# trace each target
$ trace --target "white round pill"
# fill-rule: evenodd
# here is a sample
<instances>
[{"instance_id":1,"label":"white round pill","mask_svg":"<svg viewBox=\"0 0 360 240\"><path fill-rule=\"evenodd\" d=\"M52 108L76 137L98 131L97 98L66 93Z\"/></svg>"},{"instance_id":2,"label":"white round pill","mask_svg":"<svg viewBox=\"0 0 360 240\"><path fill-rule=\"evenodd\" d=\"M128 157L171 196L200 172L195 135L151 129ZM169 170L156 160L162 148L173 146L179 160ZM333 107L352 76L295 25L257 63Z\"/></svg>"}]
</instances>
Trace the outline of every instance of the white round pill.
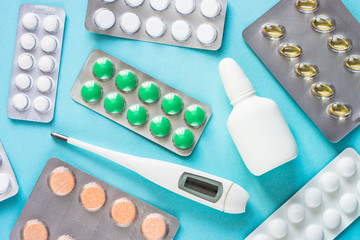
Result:
<instances>
[{"instance_id":1,"label":"white round pill","mask_svg":"<svg viewBox=\"0 0 360 240\"><path fill-rule=\"evenodd\" d=\"M154 38L158 38L162 36L165 33L166 27L165 23L158 17L150 17L146 22L145 30L150 37Z\"/></svg>"},{"instance_id":2,"label":"white round pill","mask_svg":"<svg viewBox=\"0 0 360 240\"><path fill-rule=\"evenodd\" d=\"M125 0L125 2L128 6L133 7L135 8L140 6L144 1L145 0Z\"/></svg>"},{"instance_id":3,"label":"white round pill","mask_svg":"<svg viewBox=\"0 0 360 240\"><path fill-rule=\"evenodd\" d=\"M352 158L348 157L342 157L344 158L340 159L337 165L337 169L339 173L341 176L346 178L350 177L354 175L356 171L356 164L354 160Z\"/></svg>"},{"instance_id":4,"label":"white round pill","mask_svg":"<svg viewBox=\"0 0 360 240\"><path fill-rule=\"evenodd\" d=\"M9 175L5 174L0 174L0 195L6 194L11 188L11 179L10 179Z\"/></svg>"},{"instance_id":5,"label":"white round pill","mask_svg":"<svg viewBox=\"0 0 360 240\"><path fill-rule=\"evenodd\" d=\"M22 91L25 91L31 88L32 84L32 79L28 74L20 73L22 74L18 74L15 79L15 84L18 89Z\"/></svg>"},{"instance_id":6,"label":"white round pill","mask_svg":"<svg viewBox=\"0 0 360 240\"><path fill-rule=\"evenodd\" d=\"M12 99L12 104L14 108L20 111L24 111L28 109L30 102L29 97L26 95L22 93L21 93L14 95Z\"/></svg>"},{"instance_id":7,"label":"white round pill","mask_svg":"<svg viewBox=\"0 0 360 240\"><path fill-rule=\"evenodd\" d=\"M135 13L127 12L121 16L120 22L120 26L123 31L128 34L134 34L140 29L141 25L141 21L139 17Z\"/></svg>"},{"instance_id":8,"label":"white round pill","mask_svg":"<svg viewBox=\"0 0 360 240\"><path fill-rule=\"evenodd\" d=\"M36 82L36 86L39 92L46 93L50 92L53 88L53 81L51 77L45 76L40 76L37 80Z\"/></svg>"},{"instance_id":9,"label":"white round pill","mask_svg":"<svg viewBox=\"0 0 360 240\"><path fill-rule=\"evenodd\" d=\"M42 56L39 60L39 64L38 62L39 68L40 70L45 73L50 73L54 70L55 66L55 60L50 56Z\"/></svg>"},{"instance_id":10,"label":"white round pill","mask_svg":"<svg viewBox=\"0 0 360 240\"><path fill-rule=\"evenodd\" d=\"M340 225L341 219L341 217L338 211L334 209L329 209L325 211L322 216L323 223L325 227L331 230L336 228Z\"/></svg>"},{"instance_id":11,"label":"white round pill","mask_svg":"<svg viewBox=\"0 0 360 240\"><path fill-rule=\"evenodd\" d=\"M194 11L196 5L194 0L176 0L175 3L175 7L178 12L183 15L188 15Z\"/></svg>"},{"instance_id":12,"label":"white round pill","mask_svg":"<svg viewBox=\"0 0 360 240\"><path fill-rule=\"evenodd\" d=\"M45 17L43 21L43 27L45 30L46 31L52 33L57 32L59 28L59 21L57 17L58 16L52 15Z\"/></svg>"},{"instance_id":13,"label":"white round pill","mask_svg":"<svg viewBox=\"0 0 360 240\"><path fill-rule=\"evenodd\" d=\"M252 240L271 240L269 237L263 234L258 234L260 235L256 235Z\"/></svg>"},{"instance_id":14,"label":"white round pill","mask_svg":"<svg viewBox=\"0 0 360 240\"><path fill-rule=\"evenodd\" d=\"M270 233L271 234L273 238L278 239L284 238L287 234L288 232L288 228L286 223L284 220L277 218L273 220L272 220L269 225L269 229Z\"/></svg>"},{"instance_id":15,"label":"white round pill","mask_svg":"<svg viewBox=\"0 0 360 240\"><path fill-rule=\"evenodd\" d=\"M48 35L44 37L43 37L40 44L43 51L45 51L47 53L52 53L56 51L58 45L56 37Z\"/></svg>"},{"instance_id":16,"label":"white round pill","mask_svg":"<svg viewBox=\"0 0 360 240\"><path fill-rule=\"evenodd\" d=\"M339 202L340 208L343 212L347 214L351 214L355 212L357 210L358 206L358 201L355 195L351 193L346 193L340 198Z\"/></svg>"},{"instance_id":17,"label":"white round pill","mask_svg":"<svg viewBox=\"0 0 360 240\"><path fill-rule=\"evenodd\" d=\"M115 20L115 15L112 11L108 9L103 8L98 10L95 13L94 21L97 27L101 30L107 30L111 28L115 24L116 18Z\"/></svg>"},{"instance_id":18,"label":"white round pill","mask_svg":"<svg viewBox=\"0 0 360 240\"><path fill-rule=\"evenodd\" d=\"M305 210L303 206L299 204L295 203L290 205L287 211L287 215L290 222L295 224L303 221L305 217Z\"/></svg>"},{"instance_id":19,"label":"white round pill","mask_svg":"<svg viewBox=\"0 0 360 240\"><path fill-rule=\"evenodd\" d=\"M185 42L191 35L191 29L189 25L186 21L180 20L178 20L174 22L171 27L171 34L175 40L181 42Z\"/></svg>"},{"instance_id":20,"label":"white round pill","mask_svg":"<svg viewBox=\"0 0 360 240\"><path fill-rule=\"evenodd\" d=\"M167 9L170 4L170 0L150 0L149 2L151 7L155 10L158 11L163 11Z\"/></svg>"},{"instance_id":21,"label":"white round pill","mask_svg":"<svg viewBox=\"0 0 360 240\"><path fill-rule=\"evenodd\" d=\"M20 39L20 43L21 47L25 50L30 51L34 49L36 45L36 38L33 34L29 33L26 33L22 35Z\"/></svg>"},{"instance_id":22,"label":"white round pill","mask_svg":"<svg viewBox=\"0 0 360 240\"><path fill-rule=\"evenodd\" d=\"M217 36L217 31L212 25L208 24L204 23L206 24L201 24L197 29L197 38L201 44L202 43L204 45L210 45L216 40Z\"/></svg>"},{"instance_id":23,"label":"white round pill","mask_svg":"<svg viewBox=\"0 0 360 240\"><path fill-rule=\"evenodd\" d=\"M35 110L39 112L44 113L48 112L50 109L50 107L51 103L49 98L44 96L40 96L36 98L35 98L34 102L34 106Z\"/></svg>"},{"instance_id":24,"label":"white round pill","mask_svg":"<svg viewBox=\"0 0 360 240\"><path fill-rule=\"evenodd\" d=\"M322 201L322 196L321 191L315 188L310 188L306 190L304 200L305 200L305 204L310 208L314 208L319 207Z\"/></svg>"},{"instance_id":25,"label":"white round pill","mask_svg":"<svg viewBox=\"0 0 360 240\"><path fill-rule=\"evenodd\" d=\"M322 187L325 192L330 193L334 192L339 188L339 184L340 185L338 176L334 173L330 172L326 172L328 173L324 173L321 177L320 180Z\"/></svg>"},{"instance_id":26,"label":"white round pill","mask_svg":"<svg viewBox=\"0 0 360 240\"><path fill-rule=\"evenodd\" d=\"M221 9L221 6L218 0L203 0L200 8L201 12L205 17L209 18L213 18L217 17L220 13Z\"/></svg>"},{"instance_id":27,"label":"white round pill","mask_svg":"<svg viewBox=\"0 0 360 240\"><path fill-rule=\"evenodd\" d=\"M316 224L311 224L313 225L308 226L305 231L305 239L308 240L322 240L324 238L324 234L323 230L320 226Z\"/></svg>"},{"instance_id":28,"label":"white round pill","mask_svg":"<svg viewBox=\"0 0 360 240\"><path fill-rule=\"evenodd\" d=\"M29 70L33 68L34 64L34 59L33 55L26 53L22 53L18 58L18 65L20 69L25 70Z\"/></svg>"},{"instance_id":29,"label":"white round pill","mask_svg":"<svg viewBox=\"0 0 360 240\"><path fill-rule=\"evenodd\" d=\"M29 12L24 15L22 19L22 24L24 28L31 31L36 29L38 25L39 21L38 18L35 13L31 12Z\"/></svg>"}]
</instances>

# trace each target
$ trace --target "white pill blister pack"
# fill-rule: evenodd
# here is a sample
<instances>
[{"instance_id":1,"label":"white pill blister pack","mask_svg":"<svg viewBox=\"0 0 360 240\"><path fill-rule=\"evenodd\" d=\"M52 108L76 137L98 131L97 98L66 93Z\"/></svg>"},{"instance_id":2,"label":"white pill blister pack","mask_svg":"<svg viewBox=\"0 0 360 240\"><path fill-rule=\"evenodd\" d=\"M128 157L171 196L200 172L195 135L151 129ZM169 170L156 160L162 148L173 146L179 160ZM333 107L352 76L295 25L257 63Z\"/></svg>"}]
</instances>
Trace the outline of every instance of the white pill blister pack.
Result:
<instances>
[{"instance_id":1,"label":"white pill blister pack","mask_svg":"<svg viewBox=\"0 0 360 240\"><path fill-rule=\"evenodd\" d=\"M301 189L295 194L275 212L263 223L248 236L245 240L268 240L272 239L291 240L298 240L302 239L311 240L328 240L333 239L338 235L360 216L360 208L359 204L360 198L360 156L353 148L346 149L331 162Z\"/></svg>"},{"instance_id":2,"label":"white pill blister pack","mask_svg":"<svg viewBox=\"0 0 360 240\"><path fill-rule=\"evenodd\" d=\"M58 81L65 20L65 13L62 8L38 5L25 4L20 7L15 49L10 87L7 110L8 116L13 119L40 122L49 122L53 119Z\"/></svg>"},{"instance_id":3,"label":"white pill blister pack","mask_svg":"<svg viewBox=\"0 0 360 240\"><path fill-rule=\"evenodd\" d=\"M19 187L14 173L5 151L1 142L0 140L0 201L2 201L11 197L17 194Z\"/></svg>"},{"instance_id":4,"label":"white pill blister pack","mask_svg":"<svg viewBox=\"0 0 360 240\"><path fill-rule=\"evenodd\" d=\"M89 0L87 10L85 26L88 31L96 33L126 38L153 42L186 47L213 50L217 50L221 47L223 35L227 4L227 0Z\"/></svg>"}]
</instances>

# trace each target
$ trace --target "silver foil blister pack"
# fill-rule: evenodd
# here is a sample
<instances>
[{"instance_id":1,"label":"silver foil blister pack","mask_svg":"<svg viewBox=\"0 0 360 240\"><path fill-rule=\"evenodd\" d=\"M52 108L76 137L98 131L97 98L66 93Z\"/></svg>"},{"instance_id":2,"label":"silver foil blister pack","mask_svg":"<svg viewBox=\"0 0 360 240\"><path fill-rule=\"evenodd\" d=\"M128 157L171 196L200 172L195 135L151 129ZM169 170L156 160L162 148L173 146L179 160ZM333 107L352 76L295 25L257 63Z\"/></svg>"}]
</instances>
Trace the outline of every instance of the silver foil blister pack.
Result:
<instances>
[{"instance_id":1,"label":"silver foil blister pack","mask_svg":"<svg viewBox=\"0 0 360 240\"><path fill-rule=\"evenodd\" d=\"M173 239L179 227L179 221L174 217L94 177L56 158L51 158L45 166L10 235L10 240L27 239L79 239L98 240L127 239L135 240L158 239L169 240ZM85 201L85 196L97 199L100 194L95 191L84 194L86 187L89 186L99 186L102 190L101 194L105 193L105 200L98 209L87 209L84 207L93 204L97 201ZM114 207L121 201L128 204L121 207ZM73 177L71 188L67 187L70 182L68 176ZM121 213L120 215L113 212L115 208ZM119 220L122 223L128 222L126 225L119 224ZM25 238L32 234L32 238ZM149 222L149 220L157 220ZM163 234L162 236L156 234Z\"/></svg>"},{"instance_id":2,"label":"silver foil blister pack","mask_svg":"<svg viewBox=\"0 0 360 240\"><path fill-rule=\"evenodd\" d=\"M131 66L100 50L93 50L88 58L75 83L71 91L72 98L77 102L119 124L182 156L187 156L191 154L195 147L212 114L210 107L150 76ZM116 98L124 104L115 112L114 103ZM135 80L131 86L129 80ZM110 73L105 71L111 68ZM106 80L101 78L105 76Z\"/></svg>"},{"instance_id":3,"label":"silver foil blister pack","mask_svg":"<svg viewBox=\"0 0 360 240\"><path fill-rule=\"evenodd\" d=\"M20 8L12 71L7 110L8 116L13 119L40 122L49 122L53 119L54 113L62 48L65 18L65 13L63 9L57 7L37 5L25 4Z\"/></svg>"},{"instance_id":4,"label":"silver foil blister pack","mask_svg":"<svg viewBox=\"0 0 360 240\"><path fill-rule=\"evenodd\" d=\"M119 37L153 42L186 47L210 50L217 50L221 47L223 35L227 4L227 0L89 0L87 10L85 25L86 29L91 32Z\"/></svg>"},{"instance_id":5,"label":"silver foil blister pack","mask_svg":"<svg viewBox=\"0 0 360 240\"><path fill-rule=\"evenodd\" d=\"M13 196L17 194L19 187L14 173L10 163L3 146L1 142L0 143L0 202Z\"/></svg>"},{"instance_id":6,"label":"silver foil blister pack","mask_svg":"<svg viewBox=\"0 0 360 240\"><path fill-rule=\"evenodd\" d=\"M337 142L359 125L360 117L359 73L360 69L360 47L359 40L360 24L340 0L282 0L245 30L243 36L246 42L292 97L323 133L331 142Z\"/></svg>"}]
</instances>

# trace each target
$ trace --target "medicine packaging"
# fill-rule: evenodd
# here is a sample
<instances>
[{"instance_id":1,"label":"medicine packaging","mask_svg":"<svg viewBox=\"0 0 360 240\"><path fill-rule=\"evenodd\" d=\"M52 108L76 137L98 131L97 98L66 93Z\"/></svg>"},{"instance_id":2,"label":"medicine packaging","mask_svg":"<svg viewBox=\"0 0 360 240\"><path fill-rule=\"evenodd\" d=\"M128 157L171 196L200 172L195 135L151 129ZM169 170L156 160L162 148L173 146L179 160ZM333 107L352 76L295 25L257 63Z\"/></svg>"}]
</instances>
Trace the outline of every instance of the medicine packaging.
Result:
<instances>
[{"instance_id":1,"label":"medicine packaging","mask_svg":"<svg viewBox=\"0 0 360 240\"><path fill-rule=\"evenodd\" d=\"M85 26L87 30L91 32L119 37L160 43L179 46L212 50L216 50L221 47L223 35L227 4L227 0L89 0L87 10Z\"/></svg>"},{"instance_id":2,"label":"medicine packaging","mask_svg":"<svg viewBox=\"0 0 360 240\"><path fill-rule=\"evenodd\" d=\"M266 240L273 239L292 240L296 239L315 240L329 240L335 238L354 221L360 216L360 209L359 205L360 197L360 156L353 148L346 149L332 161L311 180L296 193L263 223L248 236L245 240Z\"/></svg>"},{"instance_id":3,"label":"medicine packaging","mask_svg":"<svg viewBox=\"0 0 360 240\"><path fill-rule=\"evenodd\" d=\"M134 239L154 240L158 239L167 240L173 239L179 227L179 221L174 217L114 187L56 158L51 158L45 166L10 235L10 240L30 240L34 239L41 240L53 239L58 240L65 240L86 239L91 240Z\"/></svg>"},{"instance_id":4,"label":"medicine packaging","mask_svg":"<svg viewBox=\"0 0 360 240\"><path fill-rule=\"evenodd\" d=\"M65 13L63 9L55 7L37 5L25 4L20 8L12 71L7 110L8 116L13 119L40 122L49 122L53 120L57 88L62 46L65 20Z\"/></svg>"},{"instance_id":5,"label":"medicine packaging","mask_svg":"<svg viewBox=\"0 0 360 240\"><path fill-rule=\"evenodd\" d=\"M71 91L72 98L77 102L102 115L120 124L168 149L182 156L187 156L191 154L197 143L211 115L211 109L206 105L194 99L133 67L100 50L93 50L88 58L75 83Z\"/></svg>"},{"instance_id":6,"label":"medicine packaging","mask_svg":"<svg viewBox=\"0 0 360 240\"><path fill-rule=\"evenodd\" d=\"M3 146L1 142L0 143L0 202L13 196L17 194L19 187L14 173L10 163Z\"/></svg>"},{"instance_id":7,"label":"medicine packaging","mask_svg":"<svg viewBox=\"0 0 360 240\"><path fill-rule=\"evenodd\" d=\"M358 36L360 29L359 23L340 0L282 0L270 10L248 27L242 34L247 43L277 79L305 112L331 142L337 142L359 125L360 104L359 99L360 95L358 88L360 65L360 46Z\"/></svg>"}]
</instances>

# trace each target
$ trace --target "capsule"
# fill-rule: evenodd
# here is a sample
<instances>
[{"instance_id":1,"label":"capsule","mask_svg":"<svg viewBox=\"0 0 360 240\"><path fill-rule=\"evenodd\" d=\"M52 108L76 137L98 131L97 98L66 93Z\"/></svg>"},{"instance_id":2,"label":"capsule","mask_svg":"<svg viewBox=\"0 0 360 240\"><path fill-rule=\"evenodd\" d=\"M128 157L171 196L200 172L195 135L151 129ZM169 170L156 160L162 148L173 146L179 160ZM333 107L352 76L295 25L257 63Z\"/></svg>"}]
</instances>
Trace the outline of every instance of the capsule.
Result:
<instances>
[{"instance_id":1,"label":"capsule","mask_svg":"<svg viewBox=\"0 0 360 240\"><path fill-rule=\"evenodd\" d=\"M307 63L300 63L295 66L295 73L299 76L305 78L313 78L317 76L319 71L317 66L313 64Z\"/></svg>"},{"instance_id":2,"label":"capsule","mask_svg":"<svg viewBox=\"0 0 360 240\"><path fill-rule=\"evenodd\" d=\"M325 98L329 98L333 96L335 92L334 88L332 85L325 83L314 83L311 90L313 94L317 97L322 99Z\"/></svg>"},{"instance_id":3,"label":"capsule","mask_svg":"<svg viewBox=\"0 0 360 240\"><path fill-rule=\"evenodd\" d=\"M263 34L266 38L274 40L283 38L285 35L286 30L285 30L284 26L283 26L279 24L267 24L263 26L262 32Z\"/></svg>"},{"instance_id":4,"label":"capsule","mask_svg":"<svg viewBox=\"0 0 360 240\"><path fill-rule=\"evenodd\" d=\"M318 8L319 5L317 0L297 0L296 2L296 6L298 10L302 12L307 13L315 12Z\"/></svg>"},{"instance_id":5,"label":"capsule","mask_svg":"<svg viewBox=\"0 0 360 240\"><path fill-rule=\"evenodd\" d=\"M351 71L355 72L359 72L360 70L360 56L350 56L346 58L345 63L346 68L350 70Z\"/></svg>"},{"instance_id":6,"label":"capsule","mask_svg":"<svg viewBox=\"0 0 360 240\"><path fill-rule=\"evenodd\" d=\"M344 103L340 103L336 102L329 105L329 112L333 117L340 118L346 118L350 116L351 114L351 107L348 105Z\"/></svg>"},{"instance_id":7,"label":"capsule","mask_svg":"<svg viewBox=\"0 0 360 240\"><path fill-rule=\"evenodd\" d=\"M351 40L343 36L337 35L339 36L334 36L329 38L328 45L331 50L337 52L346 52L350 50L352 46L352 44Z\"/></svg>"},{"instance_id":8,"label":"capsule","mask_svg":"<svg viewBox=\"0 0 360 240\"><path fill-rule=\"evenodd\" d=\"M312 19L312 26L314 30L323 33L325 33L333 31L335 27L335 21L331 18L327 16L317 16Z\"/></svg>"},{"instance_id":9,"label":"capsule","mask_svg":"<svg viewBox=\"0 0 360 240\"><path fill-rule=\"evenodd\" d=\"M297 58L299 58L302 52L302 51L301 47L295 44L291 43L285 43L280 46L279 51L280 55L286 58L292 59Z\"/></svg>"}]
</instances>

